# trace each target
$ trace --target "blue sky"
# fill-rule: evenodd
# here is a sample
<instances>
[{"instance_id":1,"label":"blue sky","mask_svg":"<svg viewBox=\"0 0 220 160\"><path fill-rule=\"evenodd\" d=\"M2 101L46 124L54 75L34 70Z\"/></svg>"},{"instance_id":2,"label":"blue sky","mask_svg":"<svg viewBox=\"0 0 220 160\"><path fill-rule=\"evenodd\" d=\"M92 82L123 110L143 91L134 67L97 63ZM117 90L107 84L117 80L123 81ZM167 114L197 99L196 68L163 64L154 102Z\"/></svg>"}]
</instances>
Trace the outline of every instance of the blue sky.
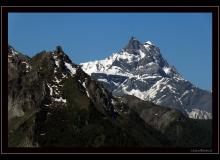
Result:
<instances>
[{"instance_id":1,"label":"blue sky","mask_svg":"<svg viewBox=\"0 0 220 160\"><path fill-rule=\"evenodd\" d=\"M57 45L61 45L65 53L69 55L73 62L79 64L79 63L93 60L102 59L122 49L128 42L132 35L144 43L149 40L159 47L164 58L180 72L184 78L190 81L197 86L203 89L210 90L212 87L212 17L211 13L9 13L8 20L8 32L9 44L22 53L32 56L43 50L53 51Z\"/></svg>"}]
</instances>

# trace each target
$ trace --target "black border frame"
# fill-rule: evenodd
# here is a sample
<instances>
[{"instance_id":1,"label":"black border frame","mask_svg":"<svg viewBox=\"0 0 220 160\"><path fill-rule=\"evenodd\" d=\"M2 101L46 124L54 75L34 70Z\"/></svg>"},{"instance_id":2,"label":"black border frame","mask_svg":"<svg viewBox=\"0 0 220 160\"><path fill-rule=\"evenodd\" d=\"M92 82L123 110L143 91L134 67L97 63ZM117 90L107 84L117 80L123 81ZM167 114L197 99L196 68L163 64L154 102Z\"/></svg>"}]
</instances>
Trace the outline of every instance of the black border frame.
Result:
<instances>
[{"instance_id":1,"label":"black border frame","mask_svg":"<svg viewBox=\"0 0 220 160\"><path fill-rule=\"evenodd\" d=\"M218 64L219 57L219 6L153 6L123 6L115 6L103 7L99 6L93 7L89 7L55 6L1 6L2 23L1 30L2 35L1 44L2 75L1 88L2 86L1 96L2 94L1 105L2 121L1 135L2 145L1 153L7 154L18 153L16 154L23 153L32 154L32 153L55 154L74 154L99 153L104 154L108 153L125 154L150 154L155 153L159 154L163 153L165 154L169 153L178 154L188 153L195 154L208 154L219 153L219 98L219 62ZM130 12L177 12L191 12L195 13L202 12L207 12L212 13L212 46L213 50L212 57L212 69L213 73L212 82L213 86L212 90L213 98L213 133L212 148L146 148L82 148L18 148L8 148L8 132L7 102L8 102L7 98L8 89L6 85L8 81L7 76L7 57L8 43L8 13L12 12L77 12L85 12L90 13L96 12L100 13L115 12L123 13Z\"/></svg>"}]
</instances>

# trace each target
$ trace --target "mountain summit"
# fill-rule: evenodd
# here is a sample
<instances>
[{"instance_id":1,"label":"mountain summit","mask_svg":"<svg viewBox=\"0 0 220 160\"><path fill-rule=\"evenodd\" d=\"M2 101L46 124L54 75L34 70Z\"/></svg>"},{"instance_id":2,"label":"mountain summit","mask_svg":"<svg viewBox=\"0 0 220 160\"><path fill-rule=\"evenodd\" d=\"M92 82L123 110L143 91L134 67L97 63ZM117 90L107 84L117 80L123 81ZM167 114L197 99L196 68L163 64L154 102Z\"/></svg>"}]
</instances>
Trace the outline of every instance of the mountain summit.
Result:
<instances>
[{"instance_id":1,"label":"mountain summit","mask_svg":"<svg viewBox=\"0 0 220 160\"><path fill-rule=\"evenodd\" d=\"M131 37L131 39L130 39L128 44L124 49L125 51L130 52L134 51L139 50L141 45L142 45L135 37Z\"/></svg>"},{"instance_id":2,"label":"mountain summit","mask_svg":"<svg viewBox=\"0 0 220 160\"><path fill-rule=\"evenodd\" d=\"M129 41L125 48L118 52L119 53L114 53L109 57L103 60L94 61L83 63L81 65L82 69L94 79L100 81L102 81L106 88L110 91L116 96L129 95L133 95L143 100L152 102L159 105L166 106L177 109L191 118L198 119L210 119L212 114L212 96L210 92L203 90L198 88L188 81L184 79L180 73L163 58L159 48L152 43L153 42L148 41L143 44L136 39L137 38L132 37Z\"/></svg>"}]
</instances>

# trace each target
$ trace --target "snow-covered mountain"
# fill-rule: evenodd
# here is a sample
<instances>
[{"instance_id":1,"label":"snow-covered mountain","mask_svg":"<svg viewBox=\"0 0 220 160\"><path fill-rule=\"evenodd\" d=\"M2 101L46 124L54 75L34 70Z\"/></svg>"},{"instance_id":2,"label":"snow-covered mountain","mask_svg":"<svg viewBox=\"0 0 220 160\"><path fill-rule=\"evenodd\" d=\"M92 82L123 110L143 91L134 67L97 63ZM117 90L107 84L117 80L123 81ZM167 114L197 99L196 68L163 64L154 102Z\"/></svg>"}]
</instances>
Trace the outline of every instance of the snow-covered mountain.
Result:
<instances>
[{"instance_id":1,"label":"snow-covered mountain","mask_svg":"<svg viewBox=\"0 0 220 160\"><path fill-rule=\"evenodd\" d=\"M194 85L188 81L183 78L181 74L162 57L161 53L159 48L152 43L153 42L148 41L143 44L136 39L137 38L132 37L129 41L126 47L119 52L115 53L108 57L103 60L99 60L83 63L81 63L82 69L94 79L103 82L107 89L117 96L126 95L133 95L143 100L152 102L159 105L175 108L181 111L186 114L191 118L200 119L212 119L212 94L209 92L198 88Z\"/></svg>"}]
</instances>

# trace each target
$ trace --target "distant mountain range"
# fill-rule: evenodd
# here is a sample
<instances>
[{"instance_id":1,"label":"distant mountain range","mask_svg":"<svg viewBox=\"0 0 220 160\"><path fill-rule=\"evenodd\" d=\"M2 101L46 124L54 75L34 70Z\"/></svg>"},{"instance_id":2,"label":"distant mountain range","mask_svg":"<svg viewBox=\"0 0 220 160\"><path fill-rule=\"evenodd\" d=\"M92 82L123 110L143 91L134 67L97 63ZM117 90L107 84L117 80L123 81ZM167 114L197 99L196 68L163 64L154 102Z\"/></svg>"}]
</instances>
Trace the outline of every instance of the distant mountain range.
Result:
<instances>
[{"instance_id":1,"label":"distant mountain range","mask_svg":"<svg viewBox=\"0 0 220 160\"><path fill-rule=\"evenodd\" d=\"M149 41L148 41L143 44L133 37L129 41L126 47L124 47L121 51L110 56L102 60L98 60L80 64L82 68L87 74L91 75L92 79L102 82L106 88L116 96L129 95L133 95L145 101L149 101L159 105L177 109L189 117L195 119L212 119L212 93L198 88L188 81L184 79L174 66L172 66L163 58L159 48Z\"/></svg>"},{"instance_id":2,"label":"distant mountain range","mask_svg":"<svg viewBox=\"0 0 220 160\"><path fill-rule=\"evenodd\" d=\"M101 73L96 73L92 74L92 78L81 69L80 65L74 64L59 45L53 52L43 51L32 57L28 57L17 51L11 46L8 47L8 147L115 147L210 147L212 134L211 124L211 120L199 120L191 119L181 112L178 107L165 107L146 101L148 97L139 99L137 94L131 95L119 93L119 87L125 85L124 90L134 94L135 87L143 77L143 86L140 91L140 97L149 83L161 82L156 88L166 82L166 85L174 81L175 77L177 82L192 87L190 83L182 79L180 75L161 58L156 58L161 55L155 53L159 50L151 44L145 44L150 48L154 48L155 55L148 55L156 59L154 64L150 62L148 63L143 60L143 65L140 63L147 52L142 53L138 50L145 45L139 45L138 41L132 38L128 45L121 54L116 54L105 61L108 62L119 55L125 55L124 59L117 58L109 64L106 62L101 71L101 62L97 61L97 68ZM170 84L170 87L165 87L166 93L169 97L175 94L171 92L185 92L184 89L179 91L172 88L174 84ZM152 81L147 82L143 75L150 75L158 78L152 78ZM207 93L194 87L191 95L198 92ZM107 74L107 64L111 68L112 74ZM166 65L167 69L163 65L164 73L157 64ZM141 69L144 64L148 64L149 68ZM106 83L100 82L101 76ZM138 51L130 54L134 49ZM115 85L106 85L108 82ZM199 110L205 111L200 106ZM150 97L153 98L153 91ZM136 73L140 72L140 77ZM133 86L133 90L128 88ZM136 72L138 63L139 68ZM159 77L159 72L161 76L166 78ZM93 79L96 77L99 81ZM182 103L186 102L181 99ZM129 60L126 56L130 56ZM113 91L114 95L110 92Z\"/></svg>"}]
</instances>

